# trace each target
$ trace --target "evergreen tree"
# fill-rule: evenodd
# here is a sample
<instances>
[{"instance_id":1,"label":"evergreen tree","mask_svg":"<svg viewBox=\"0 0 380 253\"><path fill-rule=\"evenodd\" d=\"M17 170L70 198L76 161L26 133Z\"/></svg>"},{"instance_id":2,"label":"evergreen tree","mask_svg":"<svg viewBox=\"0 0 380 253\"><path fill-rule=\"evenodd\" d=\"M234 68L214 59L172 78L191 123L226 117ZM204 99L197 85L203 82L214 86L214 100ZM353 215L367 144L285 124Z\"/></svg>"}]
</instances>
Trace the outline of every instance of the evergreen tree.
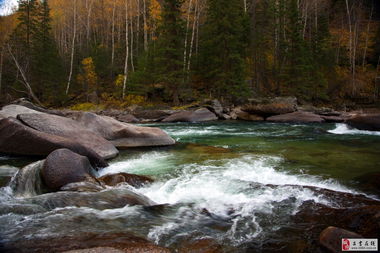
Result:
<instances>
[{"instance_id":1,"label":"evergreen tree","mask_svg":"<svg viewBox=\"0 0 380 253\"><path fill-rule=\"evenodd\" d=\"M51 24L50 9L48 4L48 0L43 0L38 9L36 15L36 30L32 39L32 50L33 54L32 61L32 73L34 82L39 84L36 91L40 92L43 99L48 102L58 102L60 96L63 92L64 87L63 84L63 79L62 62L59 56L55 41L51 32Z\"/></svg>"},{"instance_id":2,"label":"evergreen tree","mask_svg":"<svg viewBox=\"0 0 380 253\"><path fill-rule=\"evenodd\" d=\"M179 94L183 80L184 75L182 67L183 60L184 23L181 17L181 6L184 0L164 0L161 16L161 23L159 29L159 36L156 49L157 57L154 61L157 65L158 74L157 79L165 85L166 90L171 96L174 104L179 105Z\"/></svg>"},{"instance_id":3,"label":"evergreen tree","mask_svg":"<svg viewBox=\"0 0 380 253\"><path fill-rule=\"evenodd\" d=\"M245 61L247 54L249 27L247 24L247 17L244 12L243 6L243 1L235 0L208 0L207 19L202 34L203 38L201 48L201 55L199 61L198 67L200 74L217 97L223 97L229 99L235 100L248 95L248 89L245 80L245 70L246 66Z\"/></svg>"}]
</instances>

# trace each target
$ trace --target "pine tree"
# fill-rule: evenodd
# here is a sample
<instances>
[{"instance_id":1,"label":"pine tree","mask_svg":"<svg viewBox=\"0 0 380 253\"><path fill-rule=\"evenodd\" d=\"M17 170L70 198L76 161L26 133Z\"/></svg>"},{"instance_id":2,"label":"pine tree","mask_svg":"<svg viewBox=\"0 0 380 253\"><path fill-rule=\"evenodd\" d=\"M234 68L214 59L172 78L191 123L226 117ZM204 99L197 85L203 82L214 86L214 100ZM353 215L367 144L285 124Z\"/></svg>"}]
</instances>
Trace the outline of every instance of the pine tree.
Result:
<instances>
[{"instance_id":1,"label":"pine tree","mask_svg":"<svg viewBox=\"0 0 380 253\"><path fill-rule=\"evenodd\" d=\"M165 85L166 90L171 96L174 104L179 105L179 94L183 81L184 75L182 67L183 48L184 32L184 23L181 17L181 6L184 0L164 0L161 16L161 23L159 27L159 35L156 52L157 54L156 60L158 75L157 79Z\"/></svg>"},{"instance_id":2,"label":"pine tree","mask_svg":"<svg viewBox=\"0 0 380 253\"><path fill-rule=\"evenodd\" d=\"M243 2L238 0L208 0L207 19L202 34L203 38L201 46L201 55L199 60L198 67L200 74L209 86L210 92L214 92L214 96L235 100L248 95L248 89L245 80L245 59L247 55L248 39L249 30L247 24L247 17L244 12Z\"/></svg>"}]
</instances>

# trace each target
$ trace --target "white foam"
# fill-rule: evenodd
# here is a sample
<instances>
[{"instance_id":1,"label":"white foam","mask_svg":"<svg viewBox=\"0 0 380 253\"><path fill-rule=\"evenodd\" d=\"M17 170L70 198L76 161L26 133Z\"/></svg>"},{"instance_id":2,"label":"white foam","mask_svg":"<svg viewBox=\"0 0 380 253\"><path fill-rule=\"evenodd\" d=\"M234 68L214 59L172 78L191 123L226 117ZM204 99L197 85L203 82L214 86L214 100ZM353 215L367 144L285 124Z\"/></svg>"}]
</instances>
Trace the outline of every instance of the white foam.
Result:
<instances>
[{"instance_id":1,"label":"white foam","mask_svg":"<svg viewBox=\"0 0 380 253\"><path fill-rule=\"evenodd\" d=\"M172 154L164 152L150 152L142 154L136 157L133 157L127 160L113 163L109 166L98 172L98 175L101 176L108 174L114 174L122 172L131 173L137 173L141 174L145 172L157 171L162 173L165 168L171 160Z\"/></svg>"},{"instance_id":2,"label":"white foam","mask_svg":"<svg viewBox=\"0 0 380 253\"><path fill-rule=\"evenodd\" d=\"M274 168L283 160L278 157L248 155L240 158L221 161L210 161L205 164L190 164L178 169L182 171L179 177L171 179L165 182L157 182L147 187L136 190L159 204L170 203L168 204L186 203L191 204L200 209L206 208L210 212L221 217L229 217L229 212L233 209L236 216L230 229L226 234L232 241L241 242L241 240L250 239L259 235L262 230L255 219L255 212L271 214L273 210L273 202L279 202L290 199L296 199L295 203L289 205L289 213L294 213L303 202L309 200L328 205L330 204L324 197L308 188L296 187L291 185L306 186L312 186L345 192L352 192L352 191L332 180L324 180L315 176L299 175L292 175ZM170 222L154 228L150 232L151 239L158 241L161 234L169 234L168 230L177 228L178 224ZM258 189L254 188L254 183L258 183L262 186L266 184L272 184L277 186L271 187L265 186ZM247 232L247 229L240 227L242 222L251 228L251 232Z\"/></svg>"},{"instance_id":3,"label":"white foam","mask_svg":"<svg viewBox=\"0 0 380 253\"><path fill-rule=\"evenodd\" d=\"M349 128L346 124L338 123L340 124L336 124L336 128L328 131L329 133L341 135L347 134L348 135L375 135L380 136L380 131L370 131L360 130L353 128Z\"/></svg>"}]
</instances>

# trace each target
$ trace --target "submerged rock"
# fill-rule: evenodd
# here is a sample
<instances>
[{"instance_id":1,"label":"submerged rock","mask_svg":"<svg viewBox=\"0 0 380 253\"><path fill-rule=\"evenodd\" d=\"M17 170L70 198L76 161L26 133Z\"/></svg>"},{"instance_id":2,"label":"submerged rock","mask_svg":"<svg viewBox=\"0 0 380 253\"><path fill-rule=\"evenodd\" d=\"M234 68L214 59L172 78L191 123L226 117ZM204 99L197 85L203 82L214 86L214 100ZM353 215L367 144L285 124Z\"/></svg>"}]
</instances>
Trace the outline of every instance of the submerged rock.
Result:
<instances>
[{"instance_id":1,"label":"submerged rock","mask_svg":"<svg viewBox=\"0 0 380 253\"><path fill-rule=\"evenodd\" d=\"M358 234L341 228L333 227L331 226L322 231L319 238L319 242L325 247L331 251L334 252L338 253L342 252L342 239L349 238L362 238L362 236Z\"/></svg>"},{"instance_id":2,"label":"submerged rock","mask_svg":"<svg viewBox=\"0 0 380 253\"><path fill-rule=\"evenodd\" d=\"M87 112L79 114L75 117L76 121L85 128L99 135L112 142L116 147L121 148L139 147L160 146L175 145L175 140L162 130L158 128L150 127L142 127L120 122L108 116L101 116Z\"/></svg>"},{"instance_id":3,"label":"submerged rock","mask_svg":"<svg viewBox=\"0 0 380 253\"><path fill-rule=\"evenodd\" d=\"M78 207L87 207L100 210L121 208L127 205L136 205L149 206L157 204L145 196L124 188L115 188L96 192L88 192L66 191L62 191L35 196L30 198L24 199L25 202L30 203L37 204L49 210L71 206Z\"/></svg>"},{"instance_id":4,"label":"submerged rock","mask_svg":"<svg viewBox=\"0 0 380 253\"><path fill-rule=\"evenodd\" d=\"M351 126L360 130L379 131L380 131L380 114L371 114L367 115L361 115L355 116L347 120L347 124Z\"/></svg>"},{"instance_id":5,"label":"submerged rock","mask_svg":"<svg viewBox=\"0 0 380 253\"><path fill-rule=\"evenodd\" d=\"M73 231L71 234L53 237L50 234L43 237L31 238L24 238L21 240L13 241L4 243L1 249L5 252L29 253L64 252L102 252L98 249L107 249L111 248L120 250L118 252L128 252L165 253L171 253L169 249L155 245L147 240L131 233L121 232L107 232L103 233L99 232L92 232L82 233ZM94 251L85 251L87 250L96 250Z\"/></svg>"},{"instance_id":6,"label":"submerged rock","mask_svg":"<svg viewBox=\"0 0 380 253\"><path fill-rule=\"evenodd\" d=\"M291 113L274 116L267 118L267 121L271 122L280 123L321 123L325 121L322 117L316 114L309 112L299 111Z\"/></svg>"},{"instance_id":7,"label":"submerged rock","mask_svg":"<svg viewBox=\"0 0 380 253\"><path fill-rule=\"evenodd\" d=\"M18 119L28 126L42 132L59 136L64 137L77 142L88 148L93 150L100 156L105 159L113 158L118 155L118 150L110 142L106 140L102 137L87 129L78 123L71 119L59 116L54 115L42 114L18 114Z\"/></svg>"},{"instance_id":8,"label":"submerged rock","mask_svg":"<svg viewBox=\"0 0 380 253\"><path fill-rule=\"evenodd\" d=\"M109 165L95 152L90 148L79 143L74 139L55 135L38 131L30 127L23 125L19 120L12 118L6 118L1 120L0 121L0 152L13 155L23 155L46 156L56 149L67 148L74 152L88 157L93 166L105 167Z\"/></svg>"},{"instance_id":9,"label":"submerged rock","mask_svg":"<svg viewBox=\"0 0 380 253\"><path fill-rule=\"evenodd\" d=\"M161 121L163 122L196 122L213 121L219 119L216 115L206 108L200 108L200 109L193 111L184 111L175 113L166 118Z\"/></svg>"},{"instance_id":10,"label":"submerged rock","mask_svg":"<svg viewBox=\"0 0 380 253\"><path fill-rule=\"evenodd\" d=\"M46 159L43 164L41 172L42 177L45 183L51 190L55 191L59 190L63 186L69 184L93 179L90 173L91 173L92 168L89 161L87 157L77 154L67 149L59 149L52 152Z\"/></svg>"},{"instance_id":11,"label":"submerged rock","mask_svg":"<svg viewBox=\"0 0 380 253\"><path fill-rule=\"evenodd\" d=\"M126 183L134 187L141 187L146 184L155 182L152 178L145 176L132 174L124 173L117 173L119 174L106 175L99 178L97 179L100 181L109 186L115 186L118 184L122 183Z\"/></svg>"}]
</instances>

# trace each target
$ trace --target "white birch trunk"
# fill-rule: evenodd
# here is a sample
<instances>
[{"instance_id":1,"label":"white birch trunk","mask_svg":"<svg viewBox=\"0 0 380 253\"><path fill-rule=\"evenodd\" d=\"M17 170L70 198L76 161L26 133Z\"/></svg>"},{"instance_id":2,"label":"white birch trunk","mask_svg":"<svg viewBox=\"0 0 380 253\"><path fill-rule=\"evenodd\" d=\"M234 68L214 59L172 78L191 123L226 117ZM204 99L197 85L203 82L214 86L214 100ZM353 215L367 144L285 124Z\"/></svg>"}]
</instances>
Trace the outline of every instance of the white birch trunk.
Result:
<instances>
[{"instance_id":1,"label":"white birch trunk","mask_svg":"<svg viewBox=\"0 0 380 253\"><path fill-rule=\"evenodd\" d=\"M77 11L77 0L73 0L74 2L73 27L73 35L71 47L71 54L70 67L70 71L68 79L68 81L66 89L66 95L68 94L70 87L73 71L73 66L75 47L76 31L77 21L77 17L76 19Z\"/></svg>"},{"instance_id":2,"label":"white birch trunk","mask_svg":"<svg viewBox=\"0 0 380 253\"><path fill-rule=\"evenodd\" d=\"M129 10L128 5L128 0L125 0L125 8L126 12L125 17L125 26L126 38L125 36L126 42L126 53L125 57L124 74L123 87L122 94L122 98L126 97L125 96L126 90L126 85L128 72L128 68L129 50L129 31L128 14Z\"/></svg>"}]
</instances>

